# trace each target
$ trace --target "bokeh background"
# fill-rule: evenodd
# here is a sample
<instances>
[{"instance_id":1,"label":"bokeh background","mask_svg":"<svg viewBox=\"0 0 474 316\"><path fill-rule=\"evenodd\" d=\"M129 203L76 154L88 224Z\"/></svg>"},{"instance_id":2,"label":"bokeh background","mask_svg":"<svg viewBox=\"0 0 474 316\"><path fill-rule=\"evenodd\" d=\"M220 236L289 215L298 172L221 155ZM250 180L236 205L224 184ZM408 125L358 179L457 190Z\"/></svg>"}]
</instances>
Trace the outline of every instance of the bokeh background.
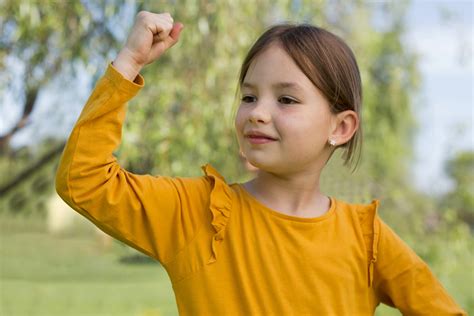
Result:
<instances>
[{"instance_id":1,"label":"bokeh background","mask_svg":"<svg viewBox=\"0 0 474 316\"><path fill-rule=\"evenodd\" d=\"M369 203L374 197L381 200L381 216L426 262L459 304L470 313L474 313L473 276L474 178L472 40L473 36L473 3L469 1L434 1L250 0L217 1L201 0L135 1L131 0L67 1L0 0L0 315L177 315L173 292L164 270L160 265L103 234L63 204L54 192L54 174L65 141L95 83L121 47L138 11L171 12L175 20L185 24L180 43L158 61L142 70L147 85L130 104L122 145L116 154L124 167L132 172L187 176L200 176L200 165L210 162L231 182L245 181L249 176L239 159L232 121L236 104L235 91L239 66L249 46L267 26L281 21L308 22L327 28L345 39L355 51L361 69L364 87L363 123L364 127L363 161L357 172L351 174L336 154L322 177L325 193L353 202ZM401 315L396 310L380 305L376 315Z\"/></svg>"}]
</instances>

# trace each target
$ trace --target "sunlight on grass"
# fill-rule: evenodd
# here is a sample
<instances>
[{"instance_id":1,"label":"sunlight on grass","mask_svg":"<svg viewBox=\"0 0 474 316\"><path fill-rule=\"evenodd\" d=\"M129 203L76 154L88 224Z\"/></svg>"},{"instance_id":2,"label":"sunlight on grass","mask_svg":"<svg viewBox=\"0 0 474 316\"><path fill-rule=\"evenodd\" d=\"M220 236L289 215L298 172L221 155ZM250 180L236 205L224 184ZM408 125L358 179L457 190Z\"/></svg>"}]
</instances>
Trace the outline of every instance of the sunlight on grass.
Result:
<instances>
[{"instance_id":1,"label":"sunlight on grass","mask_svg":"<svg viewBox=\"0 0 474 316\"><path fill-rule=\"evenodd\" d=\"M81 227L65 235L53 236L44 231L40 218L5 218L3 215L0 219L0 232L1 244L0 248L1 266L1 315L120 315L155 316L178 315L171 285L165 271L158 263L142 264L121 264L119 258L133 253L116 241L110 249L102 250L91 229Z\"/></svg>"}]
</instances>

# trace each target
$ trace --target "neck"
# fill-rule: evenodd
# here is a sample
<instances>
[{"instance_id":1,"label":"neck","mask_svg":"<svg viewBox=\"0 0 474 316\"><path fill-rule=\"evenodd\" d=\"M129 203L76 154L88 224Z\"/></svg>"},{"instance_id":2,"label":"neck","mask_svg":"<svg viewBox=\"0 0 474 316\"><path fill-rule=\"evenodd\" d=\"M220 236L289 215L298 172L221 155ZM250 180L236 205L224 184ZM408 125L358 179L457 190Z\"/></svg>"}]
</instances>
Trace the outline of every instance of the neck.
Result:
<instances>
[{"instance_id":1,"label":"neck","mask_svg":"<svg viewBox=\"0 0 474 316\"><path fill-rule=\"evenodd\" d=\"M323 215L329 208L329 199L320 192L320 174L321 170L315 171L311 173L305 172L288 175L279 175L259 170L256 178L244 185L245 188L261 202L271 208L282 213L295 216L306 217L315 217Z\"/></svg>"}]
</instances>

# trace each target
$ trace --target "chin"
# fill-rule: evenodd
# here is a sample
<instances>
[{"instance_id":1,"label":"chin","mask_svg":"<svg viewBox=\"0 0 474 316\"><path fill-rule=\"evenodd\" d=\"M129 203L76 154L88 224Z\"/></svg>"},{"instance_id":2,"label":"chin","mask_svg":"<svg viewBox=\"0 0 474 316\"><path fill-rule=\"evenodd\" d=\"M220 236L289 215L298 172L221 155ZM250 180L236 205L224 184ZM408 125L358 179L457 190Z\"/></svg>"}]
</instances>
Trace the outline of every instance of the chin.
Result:
<instances>
[{"instance_id":1,"label":"chin","mask_svg":"<svg viewBox=\"0 0 474 316\"><path fill-rule=\"evenodd\" d=\"M243 152L246 162L250 164L259 170L271 173L279 173L287 168L288 162L282 161L281 156L269 153L270 152L257 151L243 147Z\"/></svg>"},{"instance_id":2,"label":"chin","mask_svg":"<svg viewBox=\"0 0 474 316\"><path fill-rule=\"evenodd\" d=\"M260 159L248 159L248 163L249 163L253 166L259 170L260 170L271 173L277 173L282 170L282 166L277 163L273 161L268 161Z\"/></svg>"}]
</instances>

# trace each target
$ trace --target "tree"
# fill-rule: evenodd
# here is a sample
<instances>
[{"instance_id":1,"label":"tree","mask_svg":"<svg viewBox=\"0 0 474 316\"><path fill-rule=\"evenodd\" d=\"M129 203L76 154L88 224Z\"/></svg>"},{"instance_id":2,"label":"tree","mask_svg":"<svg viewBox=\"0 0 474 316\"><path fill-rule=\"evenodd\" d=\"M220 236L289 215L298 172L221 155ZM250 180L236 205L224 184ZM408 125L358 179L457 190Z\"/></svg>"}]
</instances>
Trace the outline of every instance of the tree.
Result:
<instances>
[{"instance_id":1,"label":"tree","mask_svg":"<svg viewBox=\"0 0 474 316\"><path fill-rule=\"evenodd\" d=\"M37 108L39 97L53 81L61 77L63 82L69 82L77 77L77 70L86 67L92 74L107 59L109 54L117 47L117 21L127 8L122 5L122 1L102 1L98 3L86 1L24 1L2 0L0 4L0 71L2 80L0 82L0 93L5 96L0 104L2 125L7 126L6 118L8 113L15 112L18 117L0 136L0 170L3 176L0 182L0 190L3 198L10 198L22 205L26 203L25 199L38 200L37 194L29 192L7 195L10 191L38 173L60 154L64 137L58 142L38 139L30 145L31 149L15 149L10 146L11 139L31 123L31 115ZM36 122L36 128L41 129L63 118L50 116L43 122ZM47 175L48 182L52 184L53 174ZM29 150L35 148L42 147L41 150Z\"/></svg>"},{"instance_id":2,"label":"tree","mask_svg":"<svg viewBox=\"0 0 474 316\"><path fill-rule=\"evenodd\" d=\"M474 151L464 151L459 153L446 163L446 171L448 175L452 180L454 184L452 190L440 199L442 209L453 209L461 220L468 224L471 230L474 230L474 189L473 185L474 181Z\"/></svg>"},{"instance_id":3,"label":"tree","mask_svg":"<svg viewBox=\"0 0 474 316\"><path fill-rule=\"evenodd\" d=\"M58 75L74 77L78 66L86 64L90 67L95 68L104 61L111 49L117 46L117 39L114 30L116 20L120 14L121 2L117 1L103 1L99 3L74 1L47 1L43 2L3 0L0 20L0 72L7 75L0 86L2 93L8 92L14 94L14 100L19 100L19 104L14 106L21 109L19 118L6 133L0 136L0 154L5 154L9 147L9 143L13 135L26 126L29 118L35 108L39 95L48 83ZM3 103L1 111L6 111L7 106ZM109 23L102 22L109 19Z\"/></svg>"}]
</instances>

